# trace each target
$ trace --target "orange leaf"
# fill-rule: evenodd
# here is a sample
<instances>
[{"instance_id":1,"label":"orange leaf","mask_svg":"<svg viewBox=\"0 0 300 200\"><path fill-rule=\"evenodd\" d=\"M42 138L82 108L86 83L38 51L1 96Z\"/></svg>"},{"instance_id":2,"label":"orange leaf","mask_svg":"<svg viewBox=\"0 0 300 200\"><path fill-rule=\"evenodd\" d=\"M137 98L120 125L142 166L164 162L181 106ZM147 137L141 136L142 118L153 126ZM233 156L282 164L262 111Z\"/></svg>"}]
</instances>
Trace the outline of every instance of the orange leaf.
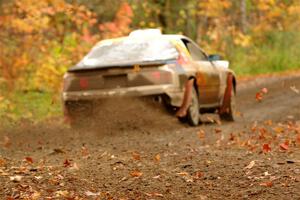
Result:
<instances>
[{"instance_id":1,"label":"orange leaf","mask_svg":"<svg viewBox=\"0 0 300 200\"><path fill-rule=\"evenodd\" d=\"M204 173L200 171L197 171L194 176L196 179L199 179L204 176Z\"/></svg>"},{"instance_id":2,"label":"orange leaf","mask_svg":"<svg viewBox=\"0 0 300 200\"><path fill-rule=\"evenodd\" d=\"M280 148L283 150L288 150L289 147L285 144L283 142L281 145L280 143Z\"/></svg>"},{"instance_id":3,"label":"orange leaf","mask_svg":"<svg viewBox=\"0 0 300 200\"><path fill-rule=\"evenodd\" d=\"M64 167L68 167L71 166L71 162L67 159L66 158L63 164L64 164Z\"/></svg>"},{"instance_id":4,"label":"orange leaf","mask_svg":"<svg viewBox=\"0 0 300 200\"><path fill-rule=\"evenodd\" d=\"M266 125L271 126L273 124L272 120L268 120L263 123Z\"/></svg>"},{"instance_id":5,"label":"orange leaf","mask_svg":"<svg viewBox=\"0 0 300 200\"><path fill-rule=\"evenodd\" d=\"M186 172L180 172L175 174L177 174L178 175L183 176L187 176L190 175Z\"/></svg>"},{"instance_id":6,"label":"orange leaf","mask_svg":"<svg viewBox=\"0 0 300 200\"><path fill-rule=\"evenodd\" d=\"M6 160L0 158L0 167L4 166L6 164Z\"/></svg>"},{"instance_id":7,"label":"orange leaf","mask_svg":"<svg viewBox=\"0 0 300 200\"><path fill-rule=\"evenodd\" d=\"M267 94L268 93L268 89L266 88L262 88L261 91L262 93Z\"/></svg>"},{"instance_id":8,"label":"orange leaf","mask_svg":"<svg viewBox=\"0 0 300 200\"><path fill-rule=\"evenodd\" d=\"M274 184L270 181L268 182L264 182L259 185L267 187L272 187L273 185Z\"/></svg>"},{"instance_id":9,"label":"orange leaf","mask_svg":"<svg viewBox=\"0 0 300 200\"><path fill-rule=\"evenodd\" d=\"M279 134L279 133L283 133L284 131L284 129L283 128L278 126L278 127L273 128L274 131Z\"/></svg>"},{"instance_id":10,"label":"orange leaf","mask_svg":"<svg viewBox=\"0 0 300 200\"><path fill-rule=\"evenodd\" d=\"M288 150L289 148L289 142L287 139L284 143L280 144L280 148L283 150Z\"/></svg>"},{"instance_id":11,"label":"orange leaf","mask_svg":"<svg viewBox=\"0 0 300 200\"><path fill-rule=\"evenodd\" d=\"M25 160L29 163L33 163L33 159L30 157L25 157Z\"/></svg>"},{"instance_id":12,"label":"orange leaf","mask_svg":"<svg viewBox=\"0 0 300 200\"><path fill-rule=\"evenodd\" d=\"M300 144L300 133L299 133L296 138L296 142Z\"/></svg>"},{"instance_id":13,"label":"orange leaf","mask_svg":"<svg viewBox=\"0 0 300 200\"><path fill-rule=\"evenodd\" d=\"M164 197L163 194L154 192L152 193L145 193L146 196L151 197Z\"/></svg>"},{"instance_id":14,"label":"orange leaf","mask_svg":"<svg viewBox=\"0 0 300 200\"><path fill-rule=\"evenodd\" d=\"M270 152L271 150L271 148L269 144L263 144L263 152L266 153Z\"/></svg>"},{"instance_id":15,"label":"orange leaf","mask_svg":"<svg viewBox=\"0 0 300 200\"><path fill-rule=\"evenodd\" d=\"M261 102L263 98L263 93L260 92L256 93L256 97L255 95L256 101Z\"/></svg>"},{"instance_id":16,"label":"orange leaf","mask_svg":"<svg viewBox=\"0 0 300 200\"><path fill-rule=\"evenodd\" d=\"M81 149L81 153L84 158L86 158L90 157L90 154L88 149L84 146L82 146Z\"/></svg>"},{"instance_id":17,"label":"orange leaf","mask_svg":"<svg viewBox=\"0 0 300 200\"><path fill-rule=\"evenodd\" d=\"M217 133L221 133L223 131L219 128L215 128L215 132Z\"/></svg>"},{"instance_id":18,"label":"orange leaf","mask_svg":"<svg viewBox=\"0 0 300 200\"><path fill-rule=\"evenodd\" d=\"M136 152L132 152L132 156L134 160L140 160L141 158L140 154Z\"/></svg>"},{"instance_id":19,"label":"orange leaf","mask_svg":"<svg viewBox=\"0 0 300 200\"><path fill-rule=\"evenodd\" d=\"M205 138L206 136L204 130L200 129L200 131L198 133L198 138L201 140Z\"/></svg>"},{"instance_id":20,"label":"orange leaf","mask_svg":"<svg viewBox=\"0 0 300 200\"><path fill-rule=\"evenodd\" d=\"M161 158L159 154L158 153L155 157L155 161L158 162L160 162Z\"/></svg>"},{"instance_id":21,"label":"orange leaf","mask_svg":"<svg viewBox=\"0 0 300 200\"><path fill-rule=\"evenodd\" d=\"M230 141L234 141L236 137L233 133L230 133L229 141L230 139Z\"/></svg>"},{"instance_id":22,"label":"orange leaf","mask_svg":"<svg viewBox=\"0 0 300 200\"><path fill-rule=\"evenodd\" d=\"M133 171L129 174L133 177L139 177L143 175L143 173L137 170Z\"/></svg>"}]
</instances>

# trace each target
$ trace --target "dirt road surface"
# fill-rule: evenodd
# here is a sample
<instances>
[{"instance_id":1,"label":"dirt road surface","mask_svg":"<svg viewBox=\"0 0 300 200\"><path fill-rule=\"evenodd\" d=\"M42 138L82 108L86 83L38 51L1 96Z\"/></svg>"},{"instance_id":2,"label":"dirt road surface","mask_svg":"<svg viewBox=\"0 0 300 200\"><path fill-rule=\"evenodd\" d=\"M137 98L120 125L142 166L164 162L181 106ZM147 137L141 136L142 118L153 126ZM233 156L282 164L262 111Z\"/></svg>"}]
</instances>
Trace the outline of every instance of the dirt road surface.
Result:
<instances>
[{"instance_id":1,"label":"dirt road surface","mask_svg":"<svg viewBox=\"0 0 300 200\"><path fill-rule=\"evenodd\" d=\"M0 133L0 199L188 199L300 199L300 77L295 75L287 77L270 77L241 82L238 87L237 100L237 118L235 123L220 123L216 115L202 115L203 123L197 127L192 127L179 123L175 117L168 115L153 107L138 105L134 102L125 102L125 111L121 105L105 106L111 111L101 116L96 124L96 130L82 131L73 131L62 123L60 118L48 122L33 124L23 122L10 129L2 129Z\"/></svg>"}]
</instances>

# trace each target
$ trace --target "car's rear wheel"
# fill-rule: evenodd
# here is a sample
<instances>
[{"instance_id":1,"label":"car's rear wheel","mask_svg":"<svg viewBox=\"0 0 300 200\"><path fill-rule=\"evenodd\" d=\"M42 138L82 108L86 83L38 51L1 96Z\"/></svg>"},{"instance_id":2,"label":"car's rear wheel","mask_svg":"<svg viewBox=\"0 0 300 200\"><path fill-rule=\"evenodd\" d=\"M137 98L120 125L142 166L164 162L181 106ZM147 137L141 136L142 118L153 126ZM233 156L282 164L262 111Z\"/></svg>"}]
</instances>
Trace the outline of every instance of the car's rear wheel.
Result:
<instances>
[{"instance_id":1,"label":"car's rear wheel","mask_svg":"<svg viewBox=\"0 0 300 200\"><path fill-rule=\"evenodd\" d=\"M187 111L187 115L186 118L188 123L192 126L197 126L199 124L200 118L200 112L198 96L196 91L194 87L193 86L192 91L191 103Z\"/></svg>"},{"instance_id":2,"label":"car's rear wheel","mask_svg":"<svg viewBox=\"0 0 300 200\"><path fill-rule=\"evenodd\" d=\"M228 106L226 109L219 114L221 120L226 121L234 121L235 115L234 117L235 111L235 103L236 105L235 98L235 94L233 89L231 89L231 90Z\"/></svg>"},{"instance_id":3,"label":"car's rear wheel","mask_svg":"<svg viewBox=\"0 0 300 200\"><path fill-rule=\"evenodd\" d=\"M192 86L192 91L191 102L189 108L188 107L186 116L182 117L177 117L180 122L184 123L188 122L190 126L195 126L199 125L200 119L200 108L199 104L198 95L195 88L193 87Z\"/></svg>"}]
</instances>

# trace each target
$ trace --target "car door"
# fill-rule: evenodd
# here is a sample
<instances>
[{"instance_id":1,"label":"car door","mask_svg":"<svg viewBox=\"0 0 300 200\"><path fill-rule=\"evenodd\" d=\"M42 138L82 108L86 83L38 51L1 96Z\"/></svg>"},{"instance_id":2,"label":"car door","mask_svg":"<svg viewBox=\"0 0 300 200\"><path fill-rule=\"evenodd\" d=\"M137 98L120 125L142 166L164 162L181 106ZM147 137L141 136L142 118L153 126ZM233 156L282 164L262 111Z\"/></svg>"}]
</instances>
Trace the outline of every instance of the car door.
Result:
<instances>
[{"instance_id":1,"label":"car door","mask_svg":"<svg viewBox=\"0 0 300 200\"><path fill-rule=\"evenodd\" d=\"M207 55L193 42L189 40L185 39L184 39L183 43L184 42L186 46L189 51L192 58L192 63L196 66L197 70L196 75L196 79L199 92L199 99L202 106L214 104L216 104L219 102L219 98L220 78L219 73L217 69L208 59Z\"/></svg>"}]
</instances>

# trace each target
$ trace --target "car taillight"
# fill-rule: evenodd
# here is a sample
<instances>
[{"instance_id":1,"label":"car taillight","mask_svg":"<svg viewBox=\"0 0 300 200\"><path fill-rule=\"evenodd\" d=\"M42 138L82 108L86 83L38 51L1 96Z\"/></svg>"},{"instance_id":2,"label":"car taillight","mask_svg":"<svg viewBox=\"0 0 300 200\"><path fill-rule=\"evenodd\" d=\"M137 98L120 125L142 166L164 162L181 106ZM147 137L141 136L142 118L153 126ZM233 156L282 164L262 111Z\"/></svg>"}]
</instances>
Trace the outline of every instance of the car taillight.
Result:
<instances>
[{"instance_id":1,"label":"car taillight","mask_svg":"<svg viewBox=\"0 0 300 200\"><path fill-rule=\"evenodd\" d=\"M161 79L161 72L155 71L157 72L152 72L152 74L151 74L154 79L159 80Z\"/></svg>"},{"instance_id":2,"label":"car taillight","mask_svg":"<svg viewBox=\"0 0 300 200\"><path fill-rule=\"evenodd\" d=\"M80 88L82 89L86 89L90 86L89 85L87 78L80 78L79 83Z\"/></svg>"},{"instance_id":3,"label":"car taillight","mask_svg":"<svg viewBox=\"0 0 300 200\"><path fill-rule=\"evenodd\" d=\"M171 79L172 81L172 76L170 72L166 71L154 71L156 72L151 72L151 77L153 78L152 80L156 82L161 84L164 83L162 84L166 83L170 83Z\"/></svg>"}]
</instances>

